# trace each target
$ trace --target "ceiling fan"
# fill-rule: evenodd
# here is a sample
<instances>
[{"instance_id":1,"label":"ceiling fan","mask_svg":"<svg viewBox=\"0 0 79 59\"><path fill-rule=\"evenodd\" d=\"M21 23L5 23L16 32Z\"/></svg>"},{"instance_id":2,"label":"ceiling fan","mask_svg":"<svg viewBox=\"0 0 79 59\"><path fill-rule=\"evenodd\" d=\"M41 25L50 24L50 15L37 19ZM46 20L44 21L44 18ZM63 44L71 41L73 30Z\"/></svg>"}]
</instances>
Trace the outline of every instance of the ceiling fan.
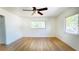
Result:
<instances>
[{"instance_id":1,"label":"ceiling fan","mask_svg":"<svg viewBox=\"0 0 79 59\"><path fill-rule=\"evenodd\" d=\"M48 10L48 8L46 7L38 9L36 7L32 7L32 10L23 9L23 11L33 11L32 15L36 14L34 13L36 12L41 15L42 15L44 14L40 12L43 11Z\"/></svg>"}]
</instances>

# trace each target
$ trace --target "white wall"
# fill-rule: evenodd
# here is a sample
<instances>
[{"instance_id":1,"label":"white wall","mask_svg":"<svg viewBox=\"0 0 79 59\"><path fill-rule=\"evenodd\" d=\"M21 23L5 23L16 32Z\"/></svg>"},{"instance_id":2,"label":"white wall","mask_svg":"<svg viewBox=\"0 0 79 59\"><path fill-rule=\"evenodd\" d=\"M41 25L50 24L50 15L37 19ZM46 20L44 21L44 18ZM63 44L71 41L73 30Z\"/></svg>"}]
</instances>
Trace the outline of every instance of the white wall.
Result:
<instances>
[{"instance_id":1,"label":"white wall","mask_svg":"<svg viewBox=\"0 0 79 59\"><path fill-rule=\"evenodd\" d=\"M21 23L20 19L21 18L17 16L6 11L2 9L0 9L0 15L3 15L5 18L5 24L6 30L5 28L6 32L6 44L8 44L16 40L17 39L21 38L22 36L20 30L19 32L20 25L20 21ZM2 41L1 40L1 42L2 42Z\"/></svg>"},{"instance_id":2,"label":"white wall","mask_svg":"<svg viewBox=\"0 0 79 59\"><path fill-rule=\"evenodd\" d=\"M63 21L65 21L65 17L67 17L74 14L79 13L79 8L70 8L67 10L59 16L58 17L56 21L56 26L57 24L56 29L57 29L56 34L58 38L59 38L66 43L72 47L77 50L79 50L79 45L78 47L79 43L79 35L74 35L66 33L64 29L65 22Z\"/></svg>"},{"instance_id":3,"label":"white wall","mask_svg":"<svg viewBox=\"0 0 79 59\"><path fill-rule=\"evenodd\" d=\"M20 30L21 20L21 18L15 15L9 15L9 17L6 17L6 43L8 44L22 37L22 34Z\"/></svg>"},{"instance_id":4,"label":"white wall","mask_svg":"<svg viewBox=\"0 0 79 59\"><path fill-rule=\"evenodd\" d=\"M32 18L23 18L22 20L21 29L20 29L23 35L23 36L28 37L55 37L55 19L53 18L54 19L50 18L45 17L47 18L43 17L34 17ZM45 21L46 23L46 28L44 29L35 29L31 27L31 22L33 21Z\"/></svg>"}]
</instances>

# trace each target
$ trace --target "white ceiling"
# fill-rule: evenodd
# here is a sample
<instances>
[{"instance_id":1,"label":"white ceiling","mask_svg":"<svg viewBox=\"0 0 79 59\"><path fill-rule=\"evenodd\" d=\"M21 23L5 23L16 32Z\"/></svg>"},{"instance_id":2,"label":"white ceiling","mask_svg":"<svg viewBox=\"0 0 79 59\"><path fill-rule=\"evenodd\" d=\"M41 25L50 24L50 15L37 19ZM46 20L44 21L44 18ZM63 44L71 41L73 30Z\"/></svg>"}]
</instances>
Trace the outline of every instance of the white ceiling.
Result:
<instances>
[{"instance_id":1,"label":"white ceiling","mask_svg":"<svg viewBox=\"0 0 79 59\"><path fill-rule=\"evenodd\" d=\"M57 16L67 9L66 7L48 7L48 10L44 11L41 12L45 15L40 15L36 13L33 15L32 16L33 11L23 11L22 9L32 10L32 7L3 7L3 9L7 10L7 11L15 14L23 17L56 17ZM37 8L39 8L38 6ZM40 8L42 8L41 6Z\"/></svg>"}]
</instances>

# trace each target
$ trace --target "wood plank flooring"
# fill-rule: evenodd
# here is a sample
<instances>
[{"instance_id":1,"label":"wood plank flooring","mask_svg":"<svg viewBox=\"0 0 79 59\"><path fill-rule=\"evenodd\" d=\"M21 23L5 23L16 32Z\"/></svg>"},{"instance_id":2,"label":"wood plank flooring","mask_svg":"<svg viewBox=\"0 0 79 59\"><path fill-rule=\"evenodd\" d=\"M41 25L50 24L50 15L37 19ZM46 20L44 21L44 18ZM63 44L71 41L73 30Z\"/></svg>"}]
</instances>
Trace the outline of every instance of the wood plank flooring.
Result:
<instances>
[{"instance_id":1,"label":"wood plank flooring","mask_svg":"<svg viewBox=\"0 0 79 59\"><path fill-rule=\"evenodd\" d=\"M49 38L45 37L47 38L43 37L42 38L38 37L37 38L35 37L30 38L28 37L29 38L23 37L25 38L22 38L14 42L7 46L3 45L3 47L1 44L0 49L0 50L9 51L75 51L75 50L60 40L56 38L52 38L52 37Z\"/></svg>"}]
</instances>

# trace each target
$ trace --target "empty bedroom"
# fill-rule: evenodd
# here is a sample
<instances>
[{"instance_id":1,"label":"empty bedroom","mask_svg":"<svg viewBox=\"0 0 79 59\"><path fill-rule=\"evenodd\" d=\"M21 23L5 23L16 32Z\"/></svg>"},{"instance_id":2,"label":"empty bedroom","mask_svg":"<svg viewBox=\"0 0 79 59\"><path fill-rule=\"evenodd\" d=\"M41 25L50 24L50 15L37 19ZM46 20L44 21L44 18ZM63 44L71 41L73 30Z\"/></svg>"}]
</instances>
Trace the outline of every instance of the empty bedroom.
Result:
<instances>
[{"instance_id":1,"label":"empty bedroom","mask_svg":"<svg viewBox=\"0 0 79 59\"><path fill-rule=\"evenodd\" d=\"M77 7L0 7L0 51L78 51L79 49L79 45L78 47L79 43L79 8Z\"/></svg>"}]
</instances>

